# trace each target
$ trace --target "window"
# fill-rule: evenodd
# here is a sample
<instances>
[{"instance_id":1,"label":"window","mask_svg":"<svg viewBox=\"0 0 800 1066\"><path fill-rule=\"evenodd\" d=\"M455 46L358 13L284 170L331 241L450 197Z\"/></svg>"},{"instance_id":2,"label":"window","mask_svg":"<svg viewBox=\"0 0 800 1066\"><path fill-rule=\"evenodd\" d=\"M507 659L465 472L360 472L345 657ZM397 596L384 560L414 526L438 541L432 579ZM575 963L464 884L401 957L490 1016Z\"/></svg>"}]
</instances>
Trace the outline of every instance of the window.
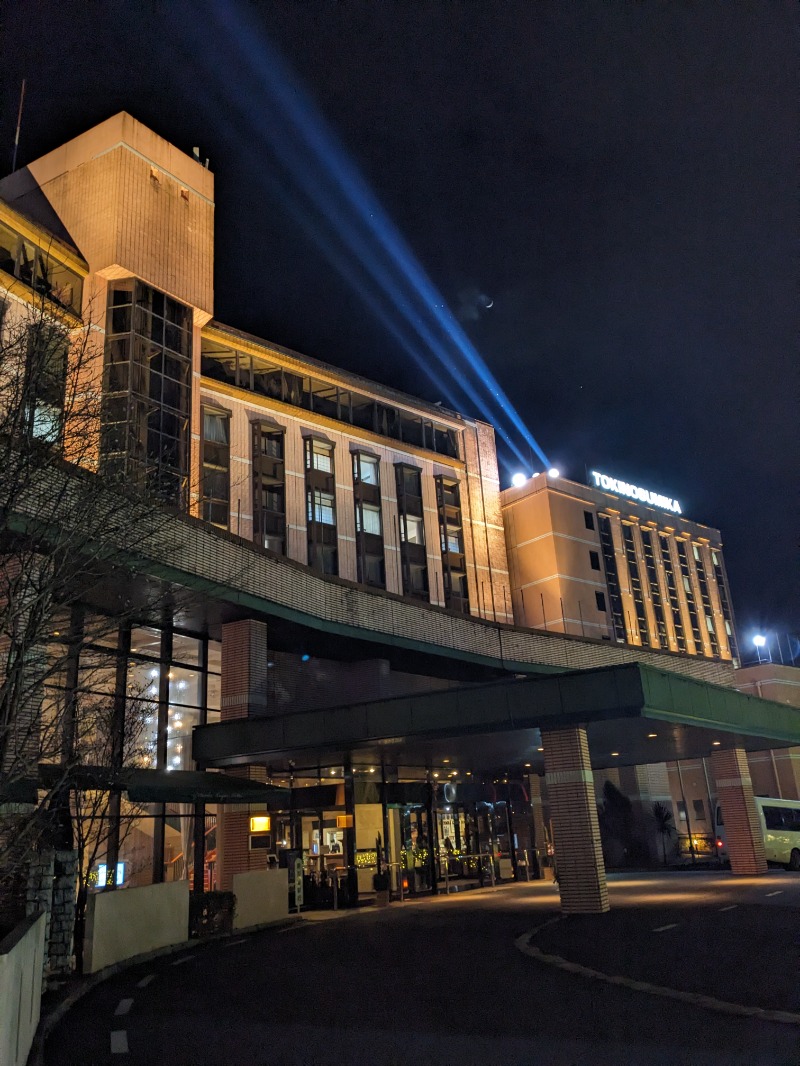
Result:
<instances>
[{"instance_id":1,"label":"window","mask_svg":"<svg viewBox=\"0 0 800 1066\"><path fill-rule=\"evenodd\" d=\"M0 269L16 277L26 285L56 304L79 314L82 306L82 278L43 250L34 246L5 223L0 223Z\"/></svg>"},{"instance_id":2,"label":"window","mask_svg":"<svg viewBox=\"0 0 800 1066\"><path fill-rule=\"evenodd\" d=\"M203 407L202 480L202 512L204 520L225 529L229 527L230 482L229 413Z\"/></svg>"},{"instance_id":3,"label":"window","mask_svg":"<svg viewBox=\"0 0 800 1066\"><path fill-rule=\"evenodd\" d=\"M411 565L409 569L410 579L411 593L415 595L423 595L427 596L428 590L428 575L426 566L416 565Z\"/></svg>"},{"instance_id":4,"label":"window","mask_svg":"<svg viewBox=\"0 0 800 1066\"><path fill-rule=\"evenodd\" d=\"M30 434L38 439L56 443L60 442L66 385L68 340L63 330L42 321L27 331L27 359L24 382L26 417Z\"/></svg>"},{"instance_id":5,"label":"window","mask_svg":"<svg viewBox=\"0 0 800 1066\"><path fill-rule=\"evenodd\" d=\"M590 564L592 569L598 571L601 569L600 562L599 553L595 551L589 551L590 559Z\"/></svg>"},{"instance_id":6,"label":"window","mask_svg":"<svg viewBox=\"0 0 800 1066\"><path fill-rule=\"evenodd\" d=\"M424 537L424 526L422 518L406 514L403 518L403 538L406 543L423 546L425 542Z\"/></svg>"},{"instance_id":7,"label":"window","mask_svg":"<svg viewBox=\"0 0 800 1066\"><path fill-rule=\"evenodd\" d=\"M367 555L364 558L363 578L362 583L383 588L385 587L385 566L383 557Z\"/></svg>"},{"instance_id":8,"label":"window","mask_svg":"<svg viewBox=\"0 0 800 1066\"><path fill-rule=\"evenodd\" d=\"M447 527L446 531L443 537L442 551L457 554L462 554L463 550L461 540L461 532L460 528L451 527Z\"/></svg>"},{"instance_id":9,"label":"window","mask_svg":"<svg viewBox=\"0 0 800 1066\"><path fill-rule=\"evenodd\" d=\"M366 485L379 486L380 482L379 471L379 459L359 453L354 453L354 479Z\"/></svg>"},{"instance_id":10,"label":"window","mask_svg":"<svg viewBox=\"0 0 800 1066\"><path fill-rule=\"evenodd\" d=\"M597 591L595 592L596 604L598 610L604 613L606 612L606 601L604 593Z\"/></svg>"},{"instance_id":11,"label":"window","mask_svg":"<svg viewBox=\"0 0 800 1066\"><path fill-rule=\"evenodd\" d=\"M594 530L595 526L593 512L585 510L584 515L585 528L589 530Z\"/></svg>"},{"instance_id":12,"label":"window","mask_svg":"<svg viewBox=\"0 0 800 1066\"><path fill-rule=\"evenodd\" d=\"M285 510L284 434L272 424L264 422L252 422L252 481L253 503L253 540L271 551L284 555L286 527Z\"/></svg>"},{"instance_id":13,"label":"window","mask_svg":"<svg viewBox=\"0 0 800 1066\"><path fill-rule=\"evenodd\" d=\"M110 285L106 325L107 333L104 374L101 456L104 470L116 472L145 487L156 496L179 506L186 506L188 494L192 326L190 309L139 281L120 281Z\"/></svg>"},{"instance_id":14,"label":"window","mask_svg":"<svg viewBox=\"0 0 800 1066\"><path fill-rule=\"evenodd\" d=\"M320 471L324 473L332 473L333 468L332 463L332 446L316 440L312 439L307 450L307 464L308 468Z\"/></svg>"},{"instance_id":15,"label":"window","mask_svg":"<svg viewBox=\"0 0 800 1066\"><path fill-rule=\"evenodd\" d=\"M335 503L333 495L319 490L314 490L308 493L308 520L326 525L335 526Z\"/></svg>"},{"instance_id":16,"label":"window","mask_svg":"<svg viewBox=\"0 0 800 1066\"><path fill-rule=\"evenodd\" d=\"M361 532L371 534L377 536L381 536L382 531L381 526L381 512L379 506L363 503L356 510L356 524L357 532Z\"/></svg>"},{"instance_id":17,"label":"window","mask_svg":"<svg viewBox=\"0 0 800 1066\"><path fill-rule=\"evenodd\" d=\"M694 817L696 821L706 821L706 813L704 803L702 799L695 799L693 802Z\"/></svg>"},{"instance_id":18,"label":"window","mask_svg":"<svg viewBox=\"0 0 800 1066\"><path fill-rule=\"evenodd\" d=\"M686 821L686 806L684 801L680 800L676 804L680 821Z\"/></svg>"},{"instance_id":19,"label":"window","mask_svg":"<svg viewBox=\"0 0 800 1066\"><path fill-rule=\"evenodd\" d=\"M696 543L692 544L693 553L695 560L699 561L701 558L699 547Z\"/></svg>"}]
</instances>

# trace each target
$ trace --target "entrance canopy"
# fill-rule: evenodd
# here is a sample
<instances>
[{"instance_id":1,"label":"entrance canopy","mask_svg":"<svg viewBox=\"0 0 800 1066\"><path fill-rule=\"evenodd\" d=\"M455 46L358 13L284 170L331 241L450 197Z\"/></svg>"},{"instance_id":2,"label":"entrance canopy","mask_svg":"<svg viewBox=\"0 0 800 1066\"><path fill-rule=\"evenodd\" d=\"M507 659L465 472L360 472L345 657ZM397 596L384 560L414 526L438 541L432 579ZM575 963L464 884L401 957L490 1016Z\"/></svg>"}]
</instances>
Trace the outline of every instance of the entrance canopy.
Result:
<instances>
[{"instance_id":1,"label":"entrance canopy","mask_svg":"<svg viewBox=\"0 0 800 1066\"><path fill-rule=\"evenodd\" d=\"M199 727L193 733L193 756L206 767L289 760L310 763L321 757L340 758L348 752L379 760L383 757L423 763L456 757L481 771L526 760L534 771L542 768L540 732L578 725L586 726L594 768L631 765L703 756L721 748L759 749L800 744L800 709L634 663L621 666L538 677L517 678L487 684L267 718L253 718Z\"/></svg>"},{"instance_id":2,"label":"entrance canopy","mask_svg":"<svg viewBox=\"0 0 800 1066\"><path fill-rule=\"evenodd\" d=\"M281 809L289 804L290 790L215 772L145 769L124 769L116 773L107 767L79 765L67 768L54 764L39 764L39 782L32 781L26 782L33 791L33 803L36 799L36 786L50 788L62 785L87 790L107 791L116 790L127 793L129 800L135 803L257 803Z\"/></svg>"}]
</instances>

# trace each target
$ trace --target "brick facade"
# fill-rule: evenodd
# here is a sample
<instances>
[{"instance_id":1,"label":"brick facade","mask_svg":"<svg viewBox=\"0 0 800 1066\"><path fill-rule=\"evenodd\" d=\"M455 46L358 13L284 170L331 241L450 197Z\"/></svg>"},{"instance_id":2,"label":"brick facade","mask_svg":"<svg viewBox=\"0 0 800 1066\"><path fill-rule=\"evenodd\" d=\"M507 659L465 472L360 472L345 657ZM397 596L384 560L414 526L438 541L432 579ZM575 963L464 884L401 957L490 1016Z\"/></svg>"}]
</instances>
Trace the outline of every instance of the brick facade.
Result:
<instances>
[{"instance_id":1,"label":"brick facade","mask_svg":"<svg viewBox=\"0 0 800 1066\"><path fill-rule=\"evenodd\" d=\"M252 620L243 620L222 625L221 717L222 721L253 716L263 716L267 709L268 652L266 624Z\"/></svg>"},{"instance_id":2,"label":"brick facade","mask_svg":"<svg viewBox=\"0 0 800 1066\"><path fill-rule=\"evenodd\" d=\"M541 733L544 750L545 778L552 818L557 874L560 888L562 912L566 914L589 913L602 913L610 909L586 729L578 727Z\"/></svg>"},{"instance_id":3,"label":"brick facade","mask_svg":"<svg viewBox=\"0 0 800 1066\"><path fill-rule=\"evenodd\" d=\"M767 872L764 844L754 800L754 794L745 751L741 749L729 749L713 753L710 760L724 821L725 832L732 873L742 875L759 875Z\"/></svg>"}]
</instances>

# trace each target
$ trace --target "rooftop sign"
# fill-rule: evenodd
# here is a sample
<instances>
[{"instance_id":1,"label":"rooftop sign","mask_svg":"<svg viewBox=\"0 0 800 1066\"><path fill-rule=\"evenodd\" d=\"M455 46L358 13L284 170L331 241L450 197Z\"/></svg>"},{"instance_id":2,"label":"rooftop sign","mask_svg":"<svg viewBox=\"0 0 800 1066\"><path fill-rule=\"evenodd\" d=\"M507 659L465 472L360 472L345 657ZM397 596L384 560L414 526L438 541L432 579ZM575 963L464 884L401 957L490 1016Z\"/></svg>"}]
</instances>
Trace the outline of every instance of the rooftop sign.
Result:
<instances>
[{"instance_id":1,"label":"rooftop sign","mask_svg":"<svg viewBox=\"0 0 800 1066\"><path fill-rule=\"evenodd\" d=\"M665 496L626 482L612 478L596 471L591 471L595 487L638 501L678 514L682 514L681 506L677 500Z\"/></svg>"}]
</instances>

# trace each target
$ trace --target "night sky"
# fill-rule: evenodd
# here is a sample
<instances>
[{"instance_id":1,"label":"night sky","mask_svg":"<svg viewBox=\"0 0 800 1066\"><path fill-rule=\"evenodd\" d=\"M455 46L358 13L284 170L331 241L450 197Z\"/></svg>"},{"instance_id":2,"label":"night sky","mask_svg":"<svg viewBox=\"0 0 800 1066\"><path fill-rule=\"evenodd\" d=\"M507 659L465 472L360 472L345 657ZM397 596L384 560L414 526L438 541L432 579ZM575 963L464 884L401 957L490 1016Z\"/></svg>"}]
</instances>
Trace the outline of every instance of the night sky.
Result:
<instances>
[{"instance_id":1,"label":"night sky","mask_svg":"<svg viewBox=\"0 0 800 1066\"><path fill-rule=\"evenodd\" d=\"M755 630L780 631L784 658L789 629L798 641L798 412L800 408L797 347L798 8L795 2L514 2L244 2L233 8L248 30L231 30L230 4L172 3L30 1L7 5L1 44L0 174L9 171L21 79L28 79L18 166L123 109L189 153L196 144L216 175L216 317L229 324L432 400L448 399L422 375L366 298L367 282L339 248L337 270L323 248L326 220L305 209L284 157L293 136L282 128L268 82L252 67L277 52L297 79L285 83L297 107L318 109L552 462L577 481L593 468L680 499L685 516L721 528L740 636L746 654ZM500 453L504 485L520 463ZM324 188L326 173L309 168L304 177ZM480 406L464 404L465 413L486 417Z\"/></svg>"}]
</instances>

